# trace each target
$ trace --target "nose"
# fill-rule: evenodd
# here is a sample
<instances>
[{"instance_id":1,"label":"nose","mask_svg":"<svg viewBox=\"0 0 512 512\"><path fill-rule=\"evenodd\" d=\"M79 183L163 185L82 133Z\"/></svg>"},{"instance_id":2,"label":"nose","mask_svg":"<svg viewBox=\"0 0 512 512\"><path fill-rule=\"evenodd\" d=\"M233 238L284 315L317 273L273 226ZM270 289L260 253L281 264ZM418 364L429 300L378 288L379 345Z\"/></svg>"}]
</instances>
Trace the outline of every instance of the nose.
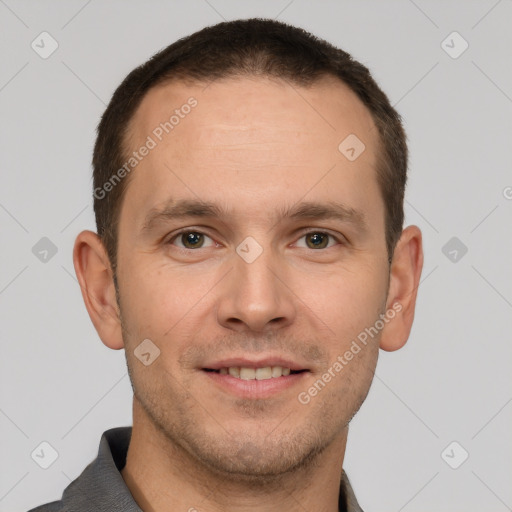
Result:
<instances>
[{"instance_id":1,"label":"nose","mask_svg":"<svg viewBox=\"0 0 512 512\"><path fill-rule=\"evenodd\" d=\"M266 249L252 262L246 261L236 253L233 258L234 266L222 281L217 309L217 318L220 325L231 330L242 331L266 332L272 330L280 329L293 323L296 315L296 307L291 279L284 266L279 264L272 255L270 249Z\"/></svg>"}]
</instances>

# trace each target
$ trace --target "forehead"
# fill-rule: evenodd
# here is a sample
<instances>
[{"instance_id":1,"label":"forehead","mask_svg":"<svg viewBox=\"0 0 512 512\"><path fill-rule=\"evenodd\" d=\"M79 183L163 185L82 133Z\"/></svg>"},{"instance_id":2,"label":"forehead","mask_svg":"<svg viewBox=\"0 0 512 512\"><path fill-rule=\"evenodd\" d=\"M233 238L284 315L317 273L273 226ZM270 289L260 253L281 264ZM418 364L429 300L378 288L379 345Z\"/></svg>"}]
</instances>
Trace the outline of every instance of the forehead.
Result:
<instances>
[{"instance_id":1,"label":"forehead","mask_svg":"<svg viewBox=\"0 0 512 512\"><path fill-rule=\"evenodd\" d=\"M132 141L142 140L163 122L168 121L174 112L186 104L191 95L197 100L198 108L194 109L194 121L185 123L167 137L164 145L170 142L179 143L177 133L184 137L201 135L201 142L222 143L232 135L237 138L237 143L250 142L268 142L277 130L284 134L314 137L323 140L328 144L335 143L350 129L371 144L376 136L374 122L370 113L354 92L340 80L334 77L325 77L305 88L286 80L267 77L229 77L208 83L190 82L176 80L166 82L150 89L141 102L130 123L128 132ZM204 131L208 124L216 124L216 129L209 132Z\"/></svg>"},{"instance_id":2,"label":"forehead","mask_svg":"<svg viewBox=\"0 0 512 512\"><path fill-rule=\"evenodd\" d=\"M307 193L312 201L322 197L334 200L343 193L334 191L334 186L353 188L361 197L376 190L375 169L377 158L378 134L370 112L353 92L337 78L325 78L306 88L278 79L247 77L236 77L198 84L173 81L152 88L143 99L130 124L127 140L130 154L151 138L156 145L139 164L131 176L123 206L132 211L130 220L137 221L135 210L142 215L172 197L193 198L213 202L235 200L238 206L258 216L278 198L290 205ZM351 161L339 151L340 143L354 135L364 146L364 151L357 160ZM183 107L195 103L194 108Z\"/></svg>"}]
</instances>

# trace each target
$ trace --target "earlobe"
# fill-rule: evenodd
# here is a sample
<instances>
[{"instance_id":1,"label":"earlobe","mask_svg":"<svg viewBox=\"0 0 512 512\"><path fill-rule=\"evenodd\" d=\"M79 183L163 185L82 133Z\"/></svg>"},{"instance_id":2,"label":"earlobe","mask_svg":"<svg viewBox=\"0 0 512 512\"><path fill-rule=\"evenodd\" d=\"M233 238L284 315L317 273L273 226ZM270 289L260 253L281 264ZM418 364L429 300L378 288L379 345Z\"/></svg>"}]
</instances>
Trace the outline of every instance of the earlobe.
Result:
<instances>
[{"instance_id":1,"label":"earlobe","mask_svg":"<svg viewBox=\"0 0 512 512\"><path fill-rule=\"evenodd\" d=\"M404 346L409 337L413 321L417 294L423 263L422 235L420 229L416 226L412 225L403 230L394 252L390 270L390 281L386 309L390 311L394 309L396 313L392 319L384 328L381 335L380 348L387 351L397 350Z\"/></svg>"},{"instance_id":2,"label":"earlobe","mask_svg":"<svg viewBox=\"0 0 512 512\"><path fill-rule=\"evenodd\" d=\"M95 328L102 341L107 347L116 350L124 347L118 307L110 263L105 248L98 235L92 231L84 230L76 237L73 253L73 259L75 270L80 286L85 305Z\"/></svg>"}]
</instances>

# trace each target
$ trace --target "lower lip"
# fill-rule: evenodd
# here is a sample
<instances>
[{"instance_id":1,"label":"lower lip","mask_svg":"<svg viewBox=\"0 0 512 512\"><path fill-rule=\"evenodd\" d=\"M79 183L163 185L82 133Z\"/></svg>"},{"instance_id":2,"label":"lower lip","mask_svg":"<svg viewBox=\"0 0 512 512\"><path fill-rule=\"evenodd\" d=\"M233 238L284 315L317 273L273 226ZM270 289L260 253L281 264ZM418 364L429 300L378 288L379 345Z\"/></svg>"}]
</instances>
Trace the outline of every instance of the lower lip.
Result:
<instances>
[{"instance_id":1,"label":"lower lip","mask_svg":"<svg viewBox=\"0 0 512 512\"><path fill-rule=\"evenodd\" d=\"M244 380L233 376L210 371L201 370L213 383L222 389L242 398L257 399L265 399L284 391L301 382L309 372L302 372L279 377L262 380Z\"/></svg>"}]
</instances>

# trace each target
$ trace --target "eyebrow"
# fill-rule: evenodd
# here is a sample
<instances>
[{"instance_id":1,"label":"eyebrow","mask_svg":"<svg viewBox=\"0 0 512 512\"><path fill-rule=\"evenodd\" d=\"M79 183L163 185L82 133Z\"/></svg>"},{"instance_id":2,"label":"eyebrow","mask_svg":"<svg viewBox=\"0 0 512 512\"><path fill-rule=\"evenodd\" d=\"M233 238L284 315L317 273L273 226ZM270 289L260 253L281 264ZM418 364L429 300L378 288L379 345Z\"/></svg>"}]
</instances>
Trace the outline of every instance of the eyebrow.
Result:
<instances>
[{"instance_id":1,"label":"eyebrow","mask_svg":"<svg viewBox=\"0 0 512 512\"><path fill-rule=\"evenodd\" d=\"M284 219L299 220L314 220L333 219L354 225L358 230L367 231L368 225L363 212L335 201L321 202L306 201L291 206L278 208L275 215L277 222ZM229 219L230 211L217 204L201 200L183 199L175 201L170 200L161 208L152 208L146 216L140 233L151 231L158 224L176 219L193 218L208 218Z\"/></svg>"}]
</instances>

